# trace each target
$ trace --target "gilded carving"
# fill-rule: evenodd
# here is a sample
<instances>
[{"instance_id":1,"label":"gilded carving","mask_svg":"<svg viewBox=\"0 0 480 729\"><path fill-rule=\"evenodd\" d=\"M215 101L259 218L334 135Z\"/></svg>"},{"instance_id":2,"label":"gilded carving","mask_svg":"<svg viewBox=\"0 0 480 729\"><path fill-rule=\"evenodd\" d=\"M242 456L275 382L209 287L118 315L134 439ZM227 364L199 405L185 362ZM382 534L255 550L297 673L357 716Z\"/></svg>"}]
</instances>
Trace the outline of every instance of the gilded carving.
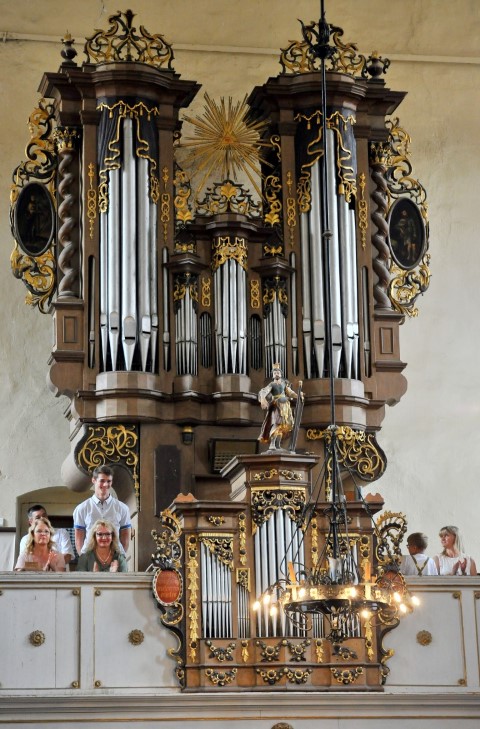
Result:
<instances>
[{"instance_id":1,"label":"gilded carving","mask_svg":"<svg viewBox=\"0 0 480 729\"><path fill-rule=\"evenodd\" d=\"M29 120L30 141L26 148L26 160L17 166L12 175L13 182L10 191L10 217L12 229L15 230L14 221L15 207L21 191L29 182L38 181L46 185L52 194L54 190L54 178L57 167L54 139L54 126L55 120L53 104L47 103L45 99L40 99L38 106L30 115ZM24 302L30 306L37 306L41 313L49 313L56 286L56 266L52 243L51 247L39 256L30 256L19 250L18 243L13 249L10 260L13 275L24 282L28 292Z\"/></svg>"},{"instance_id":2,"label":"gilded carving","mask_svg":"<svg viewBox=\"0 0 480 729\"><path fill-rule=\"evenodd\" d=\"M214 526L220 526L225 523L225 518L222 516L215 516L209 515L211 516L207 516L207 521L213 525Z\"/></svg>"},{"instance_id":3,"label":"gilded carving","mask_svg":"<svg viewBox=\"0 0 480 729\"><path fill-rule=\"evenodd\" d=\"M432 634L427 630L422 630L417 633L416 638L417 642L422 646L426 646L431 644L433 639Z\"/></svg>"},{"instance_id":4,"label":"gilded carving","mask_svg":"<svg viewBox=\"0 0 480 729\"><path fill-rule=\"evenodd\" d=\"M89 223L89 236L92 240L94 236L94 226L97 215L97 194L96 187L94 184L95 170L95 166L93 163L89 163L88 168L89 186L87 192L87 216Z\"/></svg>"},{"instance_id":5,"label":"gilded carving","mask_svg":"<svg viewBox=\"0 0 480 729\"><path fill-rule=\"evenodd\" d=\"M272 488L268 489L255 487L251 488L251 497L252 519L256 528L267 521L272 514L279 509L285 510L292 521L296 521L300 519L305 503L305 491L303 487L291 487Z\"/></svg>"},{"instance_id":6,"label":"gilded carving","mask_svg":"<svg viewBox=\"0 0 480 729\"><path fill-rule=\"evenodd\" d=\"M358 667L354 669L345 669L343 670L335 668L330 669L333 676L337 682L346 685L350 684L355 683L358 677L363 674L363 667Z\"/></svg>"},{"instance_id":7,"label":"gilded carving","mask_svg":"<svg viewBox=\"0 0 480 729\"><path fill-rule=\"evenodd\" d=\"M199 541L203 543L209 549L210 553L214 554L219 561L233 571L233 534L213 534L201 533L199 536Z\"/></svg>"},{"instance_id":8,"label":"gilded carving","mask_svg":"<svg viewBox=\"0 0 480 729\"><path fill-rule=\"evenodd\" d=\"M311 546L311 554L312 566L315 567L317 566L319 557L318 544L318 523L315 515L311 520L310 524Z\"/></svg>"},{"instance_id":9,"label":"gilded carving","mask_svg":"<svg viewBox=\"0 0 480 729\"><path fill-rule=\"evenodd\" d=\"M229 236L220 236L212 242L212 260L211 264L213 273L228 260L234 259L243 269L247 270L247 245L244 238L235 236L234 242Z\"/></svg>"},{"instance_id":10,"label":"gilded carving","mask_svg":"<svg viewBox=\"0 0 480 729\"><path fill-rule=\"evenodd\" d=\"M401 557L401 543L407 530L407 521L404 514L398 512L384 511L378 518L376 522L377 532L379 536L376 546L376 557L379 565L382 567L388 566L392 561L400 563Z\"/></svg>"},{"instance_id":11,"label":"gilded carving","mask_svg":"<svg viewBox=\"0 0 480 729\"><path fill-rule=\"evenodd\" d=\"M375 439L375 434L360 430L354 430L347 426L338 426L336 430L337 448L339 462L354 470L361 479L367 481L373 481L379 478L384 472L386 468L386 460ZM324 440L328 445L332 437L332 432L329 428L322 430L311 428L307 430L307 440ZM331 473L331 455L327 467Z\"/></svg>"},{"instance_id":12,"label":"gilded carving","mask_svg":"<svg viewBox=\"0 0 480 729\"><path fill-rule=\"evenodd\" d=\"M270 685L274 685L280 681L286 674L288 669L284 668L278 670L274 669L264 670L256 667L256 673L260 675L264 682Z\"/></svg>"},{"instance_id":13,"label":"gilded carving","mask_svg":"<svg viewBox=\"0 0 480 729\"><path fill-rule=\"evenodd\" d=\"M127 426L119 425L111 425L107 426L95 425L88 425L87 430L87 436L78 445L75 452L76 462L81 469L90 474L98 466L108 464L120 464L126 467L132 476L137 503L140 497L140 490L138 473L139 457L138 428L135 424Z\"/></svg>"},{"instance_id":14,"label":"gilded carving","mask_svg":"<svg viewBox=\"0 0 480 729\"><path fill-rule=\"evenodd\" d=\"M268 207L265 212L264 217L265 223L270 226L279 225L281 222L282 205L280 199L281 187L280 178L276 175L267 175L264 181L264 185L265 197L268 204Z\"/></svg>"},{"instance_id":15,"label":"gilded carving","mask_svg":"<svg viewBox=\"0 0 480 729\"><path fill-rule=\"evenodd\" d=\"M160 34L150 34L141 24L137 35L136 27L132 26L134 14L130 9L124 13L120 11L108 18L110 25L108 31L96 30L94 34L88 38L84 48L89 63L130 62L134 61L151 65L157 68L164 67L172 71L173 49Z\"/></svg>"},{"instance_id":16,"label":"gilded carving","mask_svg":"<svg viewBox=\"0 0 480 729\"><path fill-rule=\"evenodd\" d=\"M242 586L245 590L249 592L251 591L250 580L250 568L239 568L236 572L236 581L238 585Z\"/></svg>"},{"instance_id":17,"label":"gilded carving","mask_svg":"<svg viewBox=\"0 0 480 729\"><path fill-rule=\"evenodd\" d=\"M309 677L313 670L309 668L304 670L296 669L294 670L290 669L286 669L285 672L287 679L290 683L301 684L307 683Z\"/></svg>"},{"instance_id":18,"label":"gilded carving","mask_svg":"<svg viewBox=\"0 0 480 729\"><path fill-rule=\"evenodd\" d=\"M174 202L175 216L177 221L183 224L193 220L193 214L189 204L189 199L192 193L190 180L188 176L184 171L177 167L175 174L174 183L175 193Z\"/></svg>"},{"instance_id":19,"label":"gilded carving","mask_svg":"<svg viewBox=\"0 0 480 729\"><path fill-rule=\"evenodd\" d=\"M292 641L284 640L283 643L288 649L290 653L290 659L294 662L306 661L305 652L307 648L311 645L311 639L307 639L298 643L293 643Z\"/></svg>"},{"instance_id":20,"label":"gilded carving","mask_svg":"<svg viewBox=\"0 0 480 729\"><path fill-rule=\"evenodd\" d=\"M211 304L211 279L208 277L202 277L201 282L201 301L202 307L206 308L210 308Z\"/></svg>"},{"instance_id":21,"label":"gilded carving","mask_svg":"<svg viewBox=\"0 0 480 729\"><path fill-rule=\"evenodd\" d=\"M233 661L233 653L237 645L233 642L229 643L227 647L214 647L212 640L206 640L205 643L210 650L209 658L215 658L218 662Z\"/></svg>"},{"instance_id":22,"label":"gilded carving","mask_svg":"<svg viewBox=\"0 0 480 729\"><path fill-rule=\"evenodd\" d=\"M42 631L38 630L33 630L29 635L29 641L34 647L38 647L44 644L46 639L45 635Z\"/></svg>"},{"instance_id":23,"label":"gilded carving","mask_svg":"<svg viewBox=\"0 0 480 729\"><path fill-rule=\"evenodd\" d=\"M366 646L367 657L369 661L373 661L375 657L375 652L373 646L373 634L372 623L370 618L366 618L364 622L365 648Z\"/></svg>"},{"instance_id":24,"label":"gilded carving","mask_svg":"<svg viewBox=\"0 0 480 729\"><path fill-rule=\"evenodd\" d=\"M270 645L260 640L256 640L255 645L261 649L260 653L262 662L275 662L279 660L280 649L285 645L285 641L281 641L275 645Z\"/></svg>"},{"instance_id":25,"label":"gilded carving","mask_svg":"<svg viewBox=\"0 0 480 729\"><path fill-rule=\"evenodd\" d=\"M358 212L358 226L360 230L361 241L362 249L365 250L366 246L366 235L368 227L368 204L365 197L366 177L364 173L362 172L359 177L360 196L357 202Z\"/></svg>"},{"instance_id":26,"label":"gilded carving","mask_svg":"<svg viewBox=\"0 0 480 729\"><path fill-rule=\"evenodd\" d=\"M324 641L321 639L316 639L315 642L315 650L316 662L320 664L324 662L325 655L324 652Z\"/></svg>"},{"instance_id":27,"label":"gilded carving","mask_svg":"<svg viewBox=\"0 0 480 729\"><path fill-rule=\"evenodd\" d=\"M288 312L288 296L286 288L286 280L278 276L264 280L263 291L263 296L264 314L269 315L271 305L278 299L283 316L287 316Z\"/></svg>"},{"instance_id":28,"label":"gilded carving","mask_svg":"<svg viewBox=\"0 0 480 729\"><path fill-rule=\"evenodd\" d=\"M429 267L430 256L427 252L429 240L428 207L426 197L426 191L419 181L412 176L412 165L409 158L411 138L405 130L400 126L398 118L387 122L389 130L389 164L386 176L387 198L387 214L397 200L404 199L412 201L416 207L423 222L425 239L422 246L420 241L415 241L419 246L420 261L413 268L406 266L406 270L395 263L392 258L390 268L391 279L388 291L389 298L394 309L411 317L418 317L418 310L415 306L416 299L428 289L431 275Z\"/></svg>"},{"instance_id":29,"label":"gilded carving","mask_svg":"<svg viewBox=\"0 0 480 729\"><path fill-rule=\"evenodd\" d=\"M209 668L205 670L205 674L208 679L216 686L223 686L231 684L235 680L237 673L236 667L228 671L218 671Z\"/></svg>"},{"instance_id":30,"label":"gilded carving","mask_svg":"<svg viewBox=\"0 0 480 729\"><path fill-rule=\"evenodd\" d=\"M197 187L196 199L212 174L218 174L220 179L229 181L243 174L247 177L261 200L262 194L257 182L260 178L260 160L262 148L270 145L268 141L262 141L260 137L267 124L266 120L254 121L248 118L249 110L246 97L241 101L235 102L230 98L227 105L223 96L218 103L205 94L205 103L203 115L194 117L185 115L184 119L194 127L194 137L185 136L179 145L180 149L189 149L188 153L183 161L183 167L188 166L202 175Z\"/></svg>"},{"instance_id":31,"label":"gilded carving","mask_svg":"<svg viewBox=\"0 0 480 729\"><path fill-rule=\"evenodd\" d=\"M235 183L228 179L220 183L214 183L211 188L208 188L202 200L196 200L196 214L210 217L217 214L231 212L244 215L249 218L258 219L261 215L261 207L244 187L241 183Z\"/></svg>"},{"instance_id":32,"label":"gilded carving","mask_svg":"<svg viewBox=\"0 0 480 729\"><path fill-rule=\"evenodd\" d=\"M134 646L137 646L142 644L144 640L145 637L143 632L139 629L135 629L129 632L128 638L129 642Z\"/></svg>"},{"instance_id":33,"label":"gilded carving","mask_svg":"<svg viewBox=\"0 0 480 729\"><path fill-rule=\"evenodd\" d=\"M303 41L292 41L288 47L281 52L280 61L283 73L300 74L319 70L319 56L311 50L318 43L319 31L318 23L312 22L306 25L300 21L302 28ZM367 76L367 59L362 55L357 53L357 46L353 43L344 43L340 40L344 33L341 28L330 26L333 44L333 55L327 60L328 66L331 70L351 75Z\"/></svg>"},{"instance_id":34,"label":"gilded carving","mask_svg":"<svg viewBox=\"0 0 480 729\"><path fill-rule=\"evenodd\" d=\"M240 513L238 518L239 526L239 560L244 567L247 563L246 535L246 516L244 513Z\"/></svg>"},{"instance_id":35,"label":"gilded carving","mask_svg":"<svg viewBox=\"0 0 480 729\"><path fill-rule=\"evenodd\" d=\"M179 273L174 276L174 287L173 296L175 311L179 310L180 303L185 297L188 291L190 298L193 303L195 308L198 301L198 290L197 281L198 279L197 274L187 273Z\"/></svg>"},{"instance_id":36,"label":"gilded carving","mask_svg":"<svg viewBox=\"0 0 480 729\"><path fill-rule=\"evenodd\" d=\"M183 617L183 580L181 574L182 566L182 549L181 545L182 527L178 517L169 510L167 508L159 514L161 530L152 530L151 534L156 544L156 550L152 557L152 564L156 569L153 579L153 592L162 612L162 623L170 628L179 624ZM161 581L164 574L173 575L174 583L171 594L165 594L166 587ZM174 658L176 653L170 653Z\"/></svg>"},{"instance_id":37,"label":"gilded carving","mask_svg":"<svg viewBox=\"0 0 480 729\"><path fill-rule=\"evenodd\" d=\"M249 641L247 640L242 640L241 643L241 652L242 662L247 663L249 659Z\"/></svg>"},{"instance_id":38,"label":"gilded carving","mask_svg":"<svg viewBox=\"0 0 480 729\"><path fill-rule=\"evenodd\" d=\"M256 279L252 279L250 283L250 304L252 309L260 309L261 305L260 281Z\"/></svg>"},{"instance_id":39,"label":"gilded carving","mask_svg":"<svg viewBox=\"0 0 480 729\"><path fill-rule=\"evenodd\" d=\"M10 262L13 275L17 278L23 280L28 292L25 298L25 303L30 306L37 306L41 313L49 313L52 300L55 292L56 282L56 271L55 260L52 252L50 249L40 256L32 257L25 255L16 244L10 258Z\"/></svg>"},{"instance_id":40,"label":"gilded carving","mask_svg":"<svg viewBox=\"0 0 480 729\"><path fill-rule=\"evenodd\" d=\"M196 660L199 632L199 617L197 600L199 585L198 569L199 567L198 559L197 538L192 535L187 538L187 576L188 604L189 632L189 655L192 662Z\"/></svg>"},{"instance_id":41,"label":"gilded carving","mask_svg":"<svg viewBox=\"0 0 480 729\"><path fill-rule=\"evenodd\" d=\"M288 470L282 470L278 471L275 467L266 471L258 472L254 474L254 481L260 481L269 480L273 478L278 475L280 475L287 480L293 480L298 481L302 480L302 476L301 472L297 472Z\"/></svg>"},{"instance_id":42,"label":"gilded carving","mask_svg":"<svg viewBox=\"0 0 480 729\"><path fill-rule=\"evenodd\" d=\"M392 263L390 270L392 277L390 282L388 291L393 304L396 310L413 318L418 316L418 310L414 303L420 294L424 293L428 288L430 283L431 273L429 268L430 254L426 254L417 269L409 270L405 270Z\"/></svg>"}]
</instances>

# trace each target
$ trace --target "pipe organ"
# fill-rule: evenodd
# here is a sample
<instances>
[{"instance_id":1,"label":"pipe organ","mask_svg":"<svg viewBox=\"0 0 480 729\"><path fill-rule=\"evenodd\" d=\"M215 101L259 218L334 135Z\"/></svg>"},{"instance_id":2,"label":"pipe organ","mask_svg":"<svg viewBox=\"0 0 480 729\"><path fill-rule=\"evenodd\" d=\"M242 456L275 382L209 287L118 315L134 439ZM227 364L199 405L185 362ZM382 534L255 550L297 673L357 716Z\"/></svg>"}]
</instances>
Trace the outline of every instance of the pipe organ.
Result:
<instances>
[{"instance_id":1,"label":"pipe organ","mask_svg":"<svg viewBox=\"0 0 480 729\"><path fill-rule=\"evenodd\" d=\"M54 394L68 396L71 452L65 455L63 479L71 489L86 490L92 468L104 462L114 465L121 495L138 515L137 569L151 565L151 538L176 494L183 495L174 517L183 536L184 562L167 557L179 581L175 600L159 599L163 622L181 637L182 651L176 672L185 687L214 686L378 686L387 674L380 633L367 623L342 626L357 646L348 654L349 668L325 645L323 620L317 615L308 629L262 609L253 615L250 603L293 565L314 560L325 531L320 511L303 535L296 527L297 506L309 497L329 435L332 376L343 487L355 528L352 545L361 560L374 560L374 541L359 494L361 484L381 478L387 461L377 439L387 406L399 402L406 389L399 344L399 324L417 313L416 300L430 284L426 192L413 175L408 151L410 138L394 115L405 94L388 88L384 76L390 63L375 54L365 57L332 26L332 48L323 82L307 41L317 33L315 22L303 27L303 41L294 41L280 53L281 72L255 88L243 103L217 104L206 94L203 116L185 116L200 87L175 73L172 47L162 36L134 26L132 11L109 17L110 26L86 39L83 63L70 35L64 38L59 71L45 73L40 84L41 99L30 119L31 136L26 159L14 170L11 194L12 272L27 286L27 302L53 317L55 335L48 380ZM263 417L257 395L277 362L295 390L301 379L306 400L295 454L286 448L273 459L260 452L258 438ZM270 492L261 479L276 481ZM328 486L320 500L329 500Z\"/></svg>"}]
</instances>

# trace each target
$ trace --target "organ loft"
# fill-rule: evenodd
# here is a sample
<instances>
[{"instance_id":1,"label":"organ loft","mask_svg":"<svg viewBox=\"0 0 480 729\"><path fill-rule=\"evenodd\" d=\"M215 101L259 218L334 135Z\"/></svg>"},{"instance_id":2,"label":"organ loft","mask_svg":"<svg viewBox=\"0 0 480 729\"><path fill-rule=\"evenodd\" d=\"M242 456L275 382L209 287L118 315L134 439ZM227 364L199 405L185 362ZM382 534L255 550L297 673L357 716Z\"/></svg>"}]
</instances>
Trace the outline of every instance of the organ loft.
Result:
<instances>
[{"instance_id":1,"label":"organ loft","mask_svg":"<svg viewBox=\"0 0 480 729\"><path fill-rule=\"evenodd\" d=\"M411 170L408 135L396 113L406 93L388 88L388 60L375 53L363 56L338 27L321 20L299 26L299 40L286 42L279 54L279 72L240 101L200 97L200 86L175 72L173 46L161 35L148 32L130 10L115 14L81 46L65 35L58 71L45 72L38 87L41 97L31 116L26 158L14 171L11 191L12 273L26 285L28 303L53 319L54 339L47 378L53 394L67 396L71 449L66 455L61 478L72 491L87 491L93 467L106 463L114 467L116 494L129 505L136 532L130 569L155 568L154 592L165 624L179 637L175 671L183 689L256 686L377 689L389 674L381 638L397 618L386 618L373 626L355 612L326 627L321 614L310 623L254 612L251 604L285 573L295 587L301 580L296 564L315 568L321 556L355 560L356 581L365 586L365 600L372 602L370 586L391 578L405 524L372 520L384 503L364 501L361 488L384 474L388 459L381 446L381 428L387 405L398 404L407 387L400 356L399 329L406 317L415 317L417 297L427 290L430 278L426 192ZM264 413L257 397L277 366L296 392L302 382L303 414L297 417L294 442L287 437L273 450L258 441ZM330 504L341 504L343 519L331 534ZM353 640L347 662L340 646ZM348 679L334 668L341 656ZM396 535L388 547L383 539L388 530Z\"/></svg>"}]
</instances>

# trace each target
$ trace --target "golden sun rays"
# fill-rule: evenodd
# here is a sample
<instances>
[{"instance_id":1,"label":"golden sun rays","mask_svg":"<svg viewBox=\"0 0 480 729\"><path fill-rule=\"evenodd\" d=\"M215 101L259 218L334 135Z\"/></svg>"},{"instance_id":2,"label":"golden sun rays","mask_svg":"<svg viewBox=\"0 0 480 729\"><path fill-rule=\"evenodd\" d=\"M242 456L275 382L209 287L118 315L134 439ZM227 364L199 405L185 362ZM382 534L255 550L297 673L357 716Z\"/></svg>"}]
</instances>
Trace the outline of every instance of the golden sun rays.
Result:
<instances>
[{"instance_id":1,"label":"golden sun rays","mask_svg":"<svg viewBox=\"0 0 480 729\"><path fill-rule=\"evenodd\" d=\"M269 144L259 139L267 121L247 122L248 108L246 96L242 101L233 102L230 97L227 104L223 96L218 103L205 93L205 103L203 115L192 117L185 115L184 119L194 127L194 137L186 136L180 143L180 148L190 148L183 161L185 167L190 167L195 174L202 174L201 180L197 187L197 197L212 174L220 174L221 180L234 179L240 173L245 174L261 199L262 195L259 184L261 149Z\"/></svg>"}]
</instances>

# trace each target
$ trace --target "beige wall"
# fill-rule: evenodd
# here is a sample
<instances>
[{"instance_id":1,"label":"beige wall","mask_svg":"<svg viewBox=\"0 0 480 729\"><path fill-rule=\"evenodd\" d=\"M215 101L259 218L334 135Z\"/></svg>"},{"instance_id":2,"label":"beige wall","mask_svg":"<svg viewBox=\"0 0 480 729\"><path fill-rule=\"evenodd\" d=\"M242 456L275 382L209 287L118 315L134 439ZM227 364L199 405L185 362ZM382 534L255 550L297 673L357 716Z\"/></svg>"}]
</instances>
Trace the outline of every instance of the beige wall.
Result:
<instances>
[{"instance_id":1,"label":"beige wall","mask_svg":"<svg viewBox=\"0 0 480 729\"><path fill-rule=\"evenodd\" d=\"M478 337L480 247L474 221L478 206L478 184L480 89L480 3L476 0L403 0L397 3L380 3L376 0L326 0L327 20L344 28L346 40L357 42L361 53L375 50L393 60L385 80L392 89L409 91L399 110L400 121L411 135L414 173L427 188L431 226L432 281L429 292L419 302L419 319L407 321L401 331L401 354L407 364L408 391L398 406L388 411L379 438L390 462L385 477L373 487L385 496L387 509L406 512L410 530L425 530L430 537L431 551L436 552L438 527L453 522L465 532L467 547L480 563L480 539L477 526L478 511L477 460L480 455ZM59 485L61 463L69 451L68 424L63 415L67 400L54 400L45 383L51 339L51 319L23 306L25 287L11 276L8 258L13 245L8 222L10 173L22 159L28 138L27 119L38 101L37 87L44 71L55 71L60 64L59 46L49 40L70 31L79 42L95 28L107 27L107 16L120 8L117 0L54 1L0 0L0 28L7 40L0 43L0 231L2 246L0 273L0 412L0 515L9 527L16 523L16 497L26 491ZM294 4L272 0L245 0L235 5L212 0L138 0L130 5L137 14L136 20L151 32L162 32L175 49L175 68L184 78L197 80L214 97L231 95L238 98L279 71L277 49L300 37L297 19L318 20L318 0L301 0ZM8 40L27 36L38 40Z\"/></svg>"}]
</instances>

